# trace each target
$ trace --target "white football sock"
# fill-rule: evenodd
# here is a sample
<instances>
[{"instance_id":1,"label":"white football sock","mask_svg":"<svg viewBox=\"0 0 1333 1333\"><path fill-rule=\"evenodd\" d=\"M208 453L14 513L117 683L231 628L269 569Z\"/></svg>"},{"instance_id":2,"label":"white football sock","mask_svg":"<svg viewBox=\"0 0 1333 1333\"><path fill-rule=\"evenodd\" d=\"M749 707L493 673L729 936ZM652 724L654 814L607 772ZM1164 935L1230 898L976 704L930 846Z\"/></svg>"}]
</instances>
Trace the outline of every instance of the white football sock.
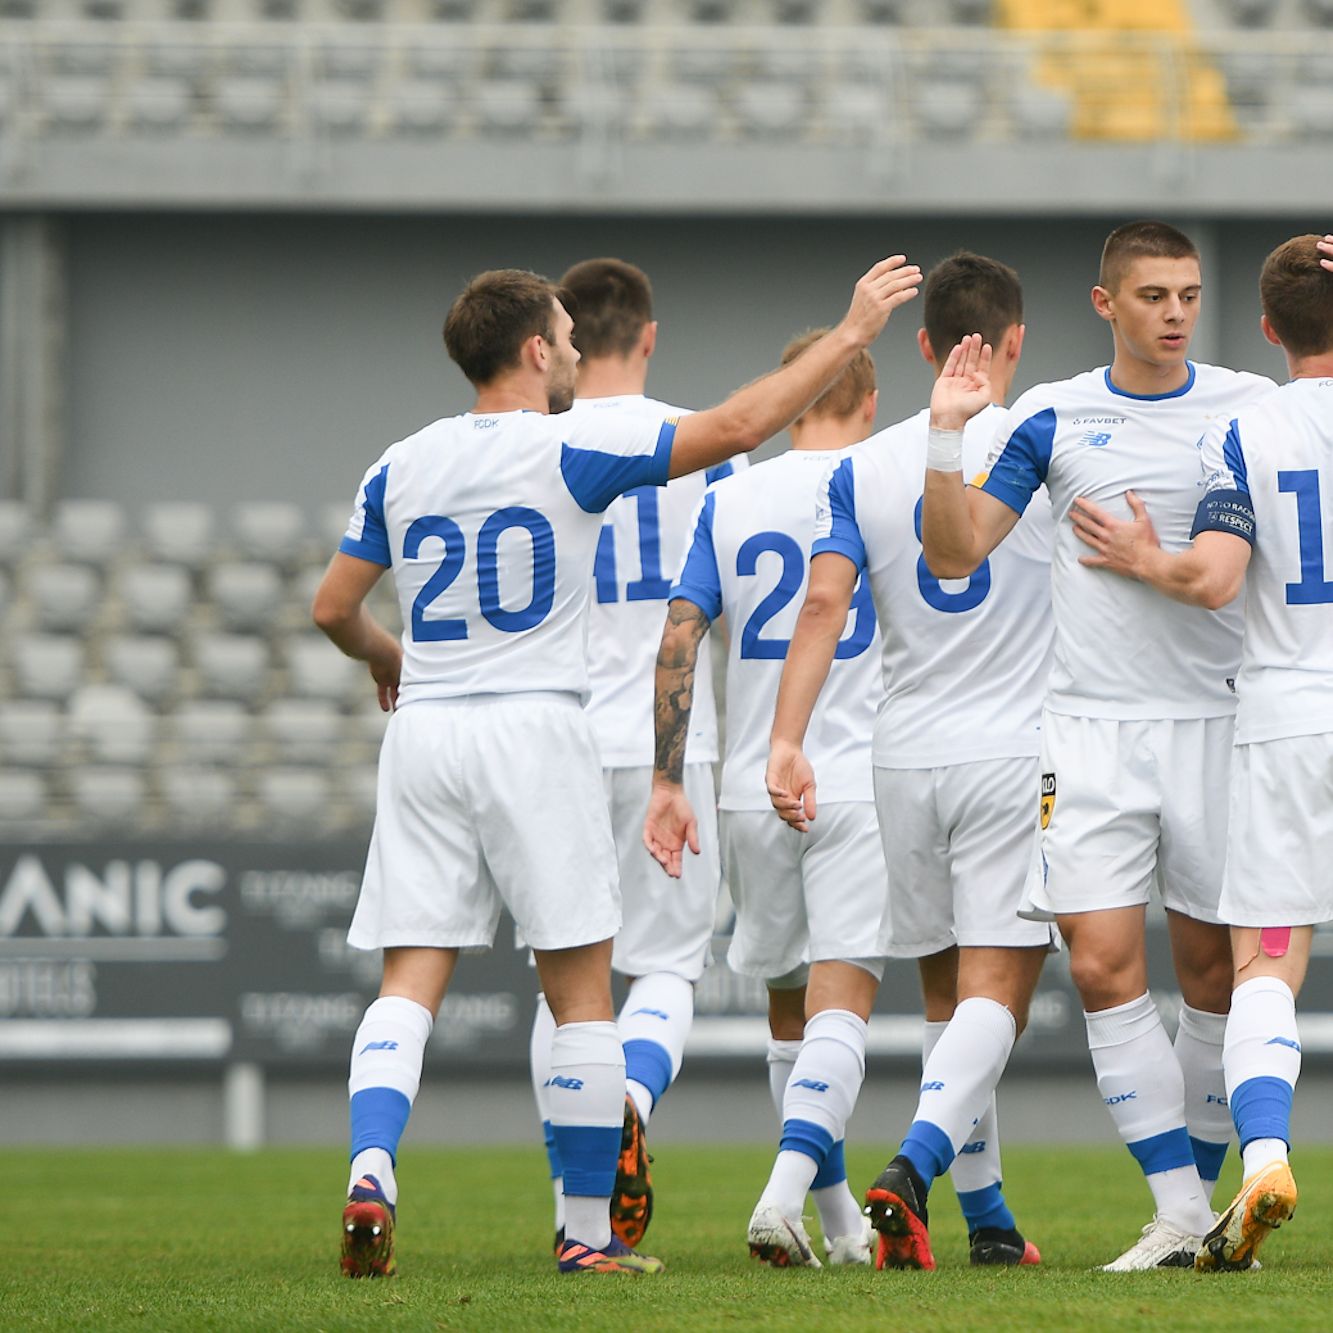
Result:
<instances>
[{"instance_id":1,"label":"white football sock","mask_svg":"<svg viewBox=\"0 0 1333 1333\"><path fill-rule=\"evenodd\" d=\"M624 1112L625 1082L624 1056L615 1023L609 1021L562 1024L556 1028L552 1041L550 1078L547 1083L551 1122L563 1169L566 1235L596 1250L610 1241L610 1202L616 1171Z\"/></svg>"},{"instance_id":2,"label":"white football sock","mask_svg":"<svg viewBox=\"0 0 1333 1333\"><path fill-rule=\"evenodd\" d=\"M1223 1062L1223 1047L1228 1016L1200 1010L1182 1004L1174 1047L1184 1079L1186 1125L1190 1136L1201 1181L1206 1194L1211 1197L1232 1136L1232 1120L1227 1098Z\"/></svg>"},{"instance_id":3,"label":"white football sock","mask_svg":"<svg viewBox=\"0 0 1333 1333\"><path fill-rule=\"evenodd\" d=\"M530 1041L530 1068L534 1097L542 1126L551 1177L554 1207L554 1225L557 1232L565 1225L562 1170L550 1121L548 1090L545 1085L550 1076L551 1045L555 1030L555 1020L543 993L538 993Z\"/></svg>"},{"instance_id":4,"label":"white football sock","mask_svg":"<svg viewBox=\"0 0 1333 1333\"><path fill-rule=\"evenodd\" d=\"M1002 1179L1001 1157L996 1100L993 1092L987 1107L950 1167L950 1175L956 1191L961 1194L1000 1184ZM923 1069L940 1037L948 1026L948 1020L940 1021L926 1021L923 1026Z\"/></svg>"},{"instance_id":5,"label":"white football sock","mask_svg":"<svg viewBox=\"0 0 1333 1333\"><path fill-rule=\"evenodd\" d=\"M1293 991L1279 978L1260 976L1243 983L1233 993L1225 1040L1225 1067L1228 1098L1242 1146L1244 1176L1248 1178L1273 1161L1286 1159L1290 1136L1290 1110L1302 1060Z\"/></svg>"},{"instance_id":6,"label":"white football sock","mask_svg":"<svg viewBox=\"0 0 1333 1333\"><path fill-rule=\"evenodd\" d=\"M777 1155L768 1181L760 1197L760 1203L775 1204L787 1218L798 1219L802 1216L805 1200L818 1169L816 1160L803 1151L783 1149Z\"/></svg>"},{"instance_id":7,"label":"white football sock","mask_svg":"<svg viewBox=\"0 0 1333 1333\"><path fill-rule=\"evenodd\" d=\"M379 997L367 1008L353 1040L349 1074L351 1144L349 1189L362 1174L375 1174L390 1203L397 1203L398 1190L394 1168L398 1145L419 1088L425 1045L433 1026L433 1017L426 1008L402 996ZM369 1161L379 1169L370 1171ZM379 1150L372 1158L365 1154Z\"/></svg>"},{"instance_id":8,"label":"white football sock","mask_svg":"<svg viewBox=\"0 0 1333 1333\"><path fill-rule=\"evenodd\" d=\"M780 1124L783 1118L783 1105L786 1087L802 1045L799 1040L781 1040L770 1037L768 1042L767 1057L770 1090Z\"/></svg>"},{"instance_id":9,"label":"white football sock","mask_svg":"<svg viewBox=\"0 0 1333 1333\"><path fill-rule=\"evenodd\" d=\"M1089 1046L1099 1090L1121 1136L1143 1170L1161 1217L1188 1234L1201 1235L1211 1227L1213 1215L1199 1178L1185 1122L1184 1081L1175 1053L1150 994L1146 993L1129 1003L1085 1015Z\"/></svg>"},{"instance_id":10,"label":"white football sock","mask_svg":"<svg viewBox=\"0 0 1333 1333\"><path fill-rule=\"evenodd\" d=\"M673 973L657 972L636 979L631 985L618 1021L618 1028L625 1052L628 1091L646 1124L656 1103L679 1072L694 1013L694 987L690 982Z\"/></svg>"}]
</instances>

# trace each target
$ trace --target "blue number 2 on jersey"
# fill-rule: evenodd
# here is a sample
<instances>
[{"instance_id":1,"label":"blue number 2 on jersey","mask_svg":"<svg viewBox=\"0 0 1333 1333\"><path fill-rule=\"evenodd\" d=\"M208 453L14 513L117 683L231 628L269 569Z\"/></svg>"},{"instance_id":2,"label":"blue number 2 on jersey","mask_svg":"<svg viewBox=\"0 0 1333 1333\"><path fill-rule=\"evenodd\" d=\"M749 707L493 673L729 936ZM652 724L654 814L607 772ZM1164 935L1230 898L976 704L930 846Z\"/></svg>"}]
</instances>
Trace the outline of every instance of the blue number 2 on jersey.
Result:
<instances>
[{"instance_id":1,"label":"blue number 2 on jersey","mask_svg":"<svg viewBox=\"0 0 1333 1333\"><path fill-rule=\"evenodd\" d=\"M785 660L791 639L762 637L762 631L771 619L788 606L800 589L805 575L804 552L798 543L786 533L770 530L751 535L737 551L737 575L752 576L757 573L759 554L774 553L782 558L782 570L777 584L759 601L741 632L740 655L742 659ZM874 611L867 582L863 575L858 581L850 604L855 616L850 634L839 640L835 654L836 660L848 660L864 652L873 642L875 626Z\"/></svg>"},{"instance_id":2,"label":"blue number 2 on jersey","mask_svg":"<svg viewBox=\"0 0 1333 1333\"><path fill-rule=\"evenodd\" d=\"M991 571L988 558L971 575L966 587L954 593L944 589L940 580L933 575L922 554L917 561L917 582L922 597L932 608L947 613L961 613L975 609L987 596L991 587ZM914 527L918 543L922 538L923 497L917 501L914 513Z\"/></svg>"},{"instance_id":3,"label":"blue number 2 on jersey","mask_svg":"<svg viewBox=\"0 0 1333 1333\"><path fill-rule=\"evenodd\" d=\"M483 617L497 629L511 634L535 627L551 612L555 591L555 535L550 523L538 510L515 505L494 512L482 524L477 537L477 578L479 607ZM465 639L469 636L466 618L426 619L426 611L457 579L466 563L467 539L459 525L445 516L431 515L416 519L405 532L403 558L416 560L426 539L439 539L444 549L440 564L422 587L414 601L411 616L411 632L414 642L434 642ZM527 532L532 544L533 587L527 605L514 609L506 608L501 602L499 548L500 538L513 528Z\"/></svg>"},{"instance_id":4,"label":"blue number 2 on jersey","mask_svg":"<svg viewBox=\"0 0 1333 1333\"><path fill-rule=\"evenodd\" d=\"M1333 602L1333 584L1325 580L1324 532L1317 469L1281 470L1277 473L1278 491L1295 494L1296 499L1301 578L1299 582L1286 584L1286 601L1288 605L1313 605Z\"/></svg>"}]
</instances>

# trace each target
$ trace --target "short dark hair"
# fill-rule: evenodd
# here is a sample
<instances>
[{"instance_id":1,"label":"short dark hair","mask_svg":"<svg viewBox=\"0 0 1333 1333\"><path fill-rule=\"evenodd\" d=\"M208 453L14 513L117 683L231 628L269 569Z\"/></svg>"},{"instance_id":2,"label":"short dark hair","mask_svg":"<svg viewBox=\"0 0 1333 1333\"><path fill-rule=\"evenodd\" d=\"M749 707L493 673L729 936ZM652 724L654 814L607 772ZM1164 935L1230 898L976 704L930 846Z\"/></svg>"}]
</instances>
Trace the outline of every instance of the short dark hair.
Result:
<instances>
[{"instance_id":1,"label":"short dark hair","mask_svg":"<svg viewBox=\"0 0 1333 1333\"><path fill-rule=\"evenodd\" d=\"M876 390L876 374L873 360L867 350L861 349L825 391L802 413L802 417L829 417L840 419L850 416L859 408L865 397ZM829 327L810 329L791 340L784 349L781 358L782 367L790 364L813 344L830 332Z\"/></svg>"},{"instance_id":2,"label":"short dark hair","mask_svg":"<svg viewBox=\"0 0 1333 1333\"><path fill-rule=\"evenodd\" d=\"M954 347L968 334L979 333L994 348L1008 328L1023 322L1023 293L1017 271L1001 262L963 249L931 268L924 285L923 320L930 346L938 363L943 364Z\"/></svg>"},{"instance_id":3,"label":"short dark hair","mask_svg":"<svg viewBox=\"0 0 1333 1333\"><path fill-rule=\"evenodd\" d=\"M648 277L634 265L616 258L597 258L576 263L561 277L560 286L571 294L577 313L573 341L583 357L627 356L633 349L645 325L652 320L652 288Z\"/></svg>"},{"instance_id":4,"label":"short dark hair","mask_svg":"<svg viewBox=\"0 0 1333 1333\"><path fill-rule=\"evenodd\" d=\"M1144 220L1125 224L1113 230L1105 242L1100 262L1098 284L1109 292L1114 293L1134 260L1144 257L1176 259L1199 258L1199 252L1193 241L1179 229L1159 221Z\"/></svg>"},{"instance_id":5,"label":"short dark hair","mask_svg":"<svg viewBox=\"0 0 1333 1333\"><path fill-rule=\"evenodd\" d=\"M563 294L549 279L527 270L503 269L484 272L472 278L453 302L444 323L443 335L448 354L473 385L489 384L501 371L518 366L522 344L535 335L554 342L554 304Z\"/></svg>"},{"instance_id":6,"label":"short dark hair","mask_svg":"<svg viewBox=\"0 0 1333 1333\"><path fill-rule=\"evenodd\" d=\"M1296 357L1314 356L1333 351L1333 274L1321 267L1321 252L1316 248L1321 236L1306 234L1292 238L1276 248L1266 259L1260 277L1261 308L1285 349Z\"/></svg>"}]
</instances>

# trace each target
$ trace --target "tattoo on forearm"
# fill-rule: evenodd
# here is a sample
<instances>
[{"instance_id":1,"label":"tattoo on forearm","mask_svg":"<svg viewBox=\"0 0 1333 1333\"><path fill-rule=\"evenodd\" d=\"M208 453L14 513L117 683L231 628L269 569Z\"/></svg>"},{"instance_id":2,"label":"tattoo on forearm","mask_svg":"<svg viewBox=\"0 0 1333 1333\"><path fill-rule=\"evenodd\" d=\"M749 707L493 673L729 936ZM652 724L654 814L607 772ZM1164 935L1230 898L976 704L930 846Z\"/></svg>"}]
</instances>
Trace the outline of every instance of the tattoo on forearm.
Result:
<instances>
[{"instance_id":1,"label":"tattoo on forearm","mask_svg":"<svg viewBox=\"0 0 1333 1333\"><path fill-rule=\"evenodd\" d=\"M699 643L709 627L709 619L699 607L683 599L669 602L667 619L657 661L655 703L655 770L670 781L678 783L683 779L684 757L691 713Z\"/></svg>"}]
</instances>

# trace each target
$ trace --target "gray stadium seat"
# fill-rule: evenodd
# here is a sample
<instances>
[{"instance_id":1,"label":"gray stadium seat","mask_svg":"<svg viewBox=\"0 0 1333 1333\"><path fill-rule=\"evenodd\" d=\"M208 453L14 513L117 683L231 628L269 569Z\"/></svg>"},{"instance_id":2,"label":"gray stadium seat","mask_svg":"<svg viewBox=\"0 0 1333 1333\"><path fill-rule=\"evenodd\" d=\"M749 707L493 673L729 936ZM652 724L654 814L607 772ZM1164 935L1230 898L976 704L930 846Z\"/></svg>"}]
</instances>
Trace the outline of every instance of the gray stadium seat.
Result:
<instances>
[{"instance_id":1,"label":"gray stadium seat","mask_svg":"<svg viewBox=\"0 0 1333 1333\"><path fill-rule=\"evenodd\" d=\"M34 17L37 9L37 0L0 0L0 18L27 19Z\"/></svg>"},{"instance_id":2,"label":"gray stadium seat","mask_svg":"<svg viewBox=\"0 0 1333 1333\"><path fill-rule=\"evenodd\" d=\"M230 823L236 799L236 781L232 775L222 770L202 767L170 767L159 772L158 785L172 826L187 829L225 829Z\"/></svg>"},{"instance_id":3,"label":"gray stadium seat","mask_svg":"<svg viewBox=\"0 0 1333 1333\"><path fill-rule=\"evenodd\" d=\"M62 759L65 737L65 719L59 705L48 701L0 702L0 769L13 765L47 767L57 764Z\"/></svg>"},{"instance_id":4,"label":"gray stadium seat","mask_svg":"<svg viewBox=\"0 0 1333 1333\"><path fill-rule=\"evenodd\" d=\"M380 60L380 53L377 48L359 43L329 42L320 46L317 52L317 70L320 77L347 83L365 83L374 79Z\"/></svg>"},{"instance_id":5,"label":"gray stadium seat","mask_svg":"<svg viewBox=\"0 0 1333 1333\"><path fill-rule=\"evenodd\" d=\"M416 47L407 54L407 62L410 75L432 80L443 80L460 81L468 75L474 62L472 54L466 47L454 45L444 46L430 44Z\"/></svg>"},{"instance_id":6,"label":"gray stadium seat","mask_svg":"<svg viewBox=\"0 0 1333 1333\"><path fill-rule=\"evenodd\" d=\"M601 16L604 21L610 23L636 23L643 20L647 9L647 0L601 0Z\"/></svg>"},{"instance_id":7,"label":"gray stadium seat","mask_svg":"<svg viewBox=\"0 0 1333 1333\"><path fill-rule=\"evenodd\" d=\"M131 690L144 700L159 704L178 693L180 670L179 650L172 639L151 635L116 635L108 638L103 645L103 659L107 675L111 682Z\"/></svg>"},{"instance_id":8,"label":"gray stadium seat","mask_svg":"<svg viewBox=\"0 0 1333 1333\"><path fill-rule=\"evenodd\" d=\"M352 136L364 132L369 121L370 105L368 89L351 82L322 82L315 85L310 91L307 103L311 117L318 128L331 134Z\"/></svg>"},{"instance_id":9,"label":"gray stadium seat","mask_svg":"<svg viewBox=\"0 0 1333 1333\"><path fill-rule=\"evenodd\" d=\"M1256 27L1270 23L1277 9L1271 0L1223 0L1223 9L1230 22L1240 27Z\"/></svg>"},{"instance_id":10,"label":"gray stadium seat","mask_svg":"<svg viewBox=\"0 0 1333 1333\"><path fill-rule=\"evenodd\" d=\"M1072 117L1072 110L1069 98L1060 92L1029 86L1021 86L1014 89L1011 95L1010 109L1015 132L1024 138L1061 137L1067 135Z\"/></svg>"},{"instance_id":11,"label":"gray stadium seat","mask_svg":"<svg viewBox=\"0 0 1333 1333\"><path fill-rule=\"evenodd\" d=\"M335 0L336 8L345 19L360 22L376 22L384 18L384 0Z\"/></svg>"},{"instance_id":12,"label":"gray stadium seat","mask_svg":"<svg viewBox=\"0 0 1333 1333\"><path fill-rule=\"evenodd\" d=\"M259 722L263 733L272 746L280 763L327 764L333 757L338 744L342 721L341 715L333 704L325 700L305 698L286 698L273 701L260 715Z\"/></svg>"},{"instance_id":13,"label":"gray stadium seat","mask_svg":"<svg viewBox=\"0 0 1333 1333\"><path fill-rule=\"evenodd\" d=\"M993 0L947 0L946 7L949 19L952 23L966 25L983 25L991 23L994 7Z\"/></svg>"},{"instance_id":14,"label":"gray stadium seat","mask_svg":"<svg viewBox=\"0 0 1333 1333\"><path fill-rule=\"evenodd\" d=\"M458 118L457 96L447 85L431 80L419 79L398 81L386 96L390 125L396 132L406 135L437 135L448 129ZM339 535L346 529L349 513L347 506L340 506L341 524Z\"/></svg>"},{"instance_id":15,"label":"gray stadium seat","mask_svg":"<svg viewBox=\"0 0 1333 1333\"><path fill-rule=\"evenodd\" d=\"M869 24L898 25L905 21L906 13L910 0L861 0L859 7L861 20Z\"/></svg>"},{"instance_id":16,"label":"gray stadium seat","mask_svg":"<svg viewBox=\"0 0 1333 1333\"><path fill-rule=\"evenodd\" d=\"M530 82L514 79L494 79L480 81L472 90L473 106L479 129L485 133L504 135L526 134L535 128L541 111L540 93Z\"/></svg>"},{"instance_id":17,"label":"gray stadium seat","mask_svg":"<svg viewBox=\"0 0 1333 1333\"><path fill-rule=\"evenodd\" d=\"M684 47L675 54L673 61L673 73L676 78L688 83L720 83L731 77L736 70L736 57L731 51L713 46Z\"/></svg>"},{"instance_id":18,"label":"gray stadium seat","mask_svg":"<svg viewBox=\"0 0 1333 1333\"><path fill-rule=\"evenodd\" d=\"M729 23L736 19L740 0L680 0L681 7L689 20L696 23Z\"/></svg>"},{"instance_id":19,"label":"gray stadium seat","mask_svg":"<svg viewBox=\"0 0 1333 1333\"><path fill-rule=\"evenodd\" d=\"M695 140L707 137L713 133L719 110L717 98L711 89L685 84L658 87L644 97L643 110L651 132L661 137L674 139Z\"/></svg>"},{"instance_id":20,"label":"gray stadium seat","mask_svg":"<svg viewBox=\"0 0 1333 1333\"><path fill-rule=\"evenodd\" d=\"M113 501L99 500L65 500L56 505L51 527L51 537L57 553L62 559L98 564L108 563L122 553L125 547L126 519L121 506Z\"/></svg>"},{"instance_id":21,"label":"gray stadium seat","mask_svg":"<svg viewBox=\"0 0 1333 1333\"><path fill-rule=\"evenodd\" d=\"M211 53L206 47L187 45L173 41L149 45L146 51L145 60L148 75L180 78L190 82L197 82L209 68Z\"/></svg>"},{"instance_id":22,"label":"gray stadium seat","mask_svg":"<svg viewBox=\"0 0 1333 1333\"><path fill-rule=\"evenodd\" d=\"M116 685L87 685L74 692L70 699L67 717L69 734L72 739L83 744L90 758L99 763L142 765L149 760L156 737L156 720L137 695L125 687Z\"/></svg>"},{"instance_id":23,"label":"gray stadium seat","mask_svg":"<svg viewBox=\"0 0 1333 1333\"><path fill-rule=\"evenodd\" d=\"M238 504L233 508L230 518L231 531L241 552L246 556L281 564L289 564L299 559L305 541L306 529L304 513L297 504L278 501L257 501Z\"/></svg>"},{"instance_id":24,"label":"gray stadium seat","mask_svg":"<svg viewBox=\"0 0 1333 1333\"><path fill-rule=\"evenodd\" d=\"M73 770L69 775L70 787L77 814L85 821L100 826L132 827L142 816L147 794L147 783L144 775L134 768L90 766Z\"/></svg>"},{"instance_id":25,"label":"gray stadium seat","mask_svg":"<svg viewBox=\"0 0 1333 1333\"><path fill-rule=\"evenodd\" d=\"M128 627L137 633L155 634L159 633L176 634L182 632L191 609L193 590L189 574L183 566L168 564L142 564L130 566L121 572L119 590Z\"/></svg>"},{"instance_id":26,"label":"gray stadium seat","mask_svg":"<svg viewBox=\"0 0 1333 1333\"><path fill-rule=\"evenodd\" d=\"M466 22L474 17L477 6L477 0L429 0L429 9L435 19L446 22Z\"/></svg>"},{"instance_id":27,"label":"gray stadium seat","mask_svg":"<svg viewBox=\"0 0 1333 1333\"><path fill-rule=\"evenodd\" d=\"M99 76L103 79L110 74L115 62L116 48L106 43L82 42L65 42L56 47L52 54L52 65L59 73L77 76Z\"/></svg>"},{"instance_id":28,"label":"gray stadium seat","mask_svg":"<svg viewBox=\"0 0 1333 1333\"><path fill-rule=\"evenodd\" d=\"M377 769L373 763L350 766L338 774L338 786L354 818L360 823L368 824L373 821L376 805L377 783Z\"/></svg>"},{"instance_id":29,"label":"gray stadium seat","mask_svg":"<svg viewBox=\"0 0 1333 1333\"><path fill-rule=\"evenodd\" d=\"M541 23L554 21L557 14L558 0L507 0L505 17L510 21L521 23Z\"/></svg>"},{"instance_id":30,"label":"gray stadium seat","mask_svg":"<svg viewBox=\"0 0 1333 1333\"><path fill-rule=\"evenodd\" d=\"M150 78L136 81L127 92L127 109L130 126L134 129L149 132L168 132L182 129L189 120L193 106L193 95L190 86L179 79L163 78Z\"/></svg>"},{"instance_id":31,"label":"gray stadium seat","mask_svg":"<svg viewBox=\"0 0 1333 1333\"><path fill-rule=\"evenodd\" d=\"M69 75L51 75L41 83L40 96L47 127L52 130L87 133L102 128L109 106L109 86L104 76L87 77Z\"/></svg>"},{"instance_id":32,"label":"gray stadium seat","mask_svg":"<svg viewBox=\"0 0 1333 1333\"><path fill-rule=\"evenodd\" d=\"M1333 26L1333 0L1305 0L1305 9L1311 21L1316 24L1326 26Z\"/></svg>"},{"instance_id":33,"label":"gray stadium seat","mask_svg":"<svg viewBox=\"0 0 1333 1333\"><path fill-rule=\"evenodd\" d=\"M300 6L298 0L256 0L256 8L261 18L268 20L285 22L297 19Z\"/></svg>"},{"instance_id":34,"label":"gray stadium seat","mask_svg":"<svg viewBox=\"0 0 1333 1333\"><path fill-rule=\"evenodd\" d=\"M263 640L249 636L222 634L201 634L195 639L193 657L202 693L209 696L252 703L259 702L268 690L270 661L268 649Z\"/></svg>"},{"instance_id":35,"label":"gray stadium seat","mask_svg":"<svg viewBox=\"0 0 1333 1333\"><path fill-rule=\"evenodd\" d=\"M19 695L31 698L63 700L83 681L85 663L85 649L83 640L75 636L35 635L13 635L10 644L11 661Z\"/></svg>"},{"instance_id":36,"label":"gray stadium seat","mask_svg":"<svg viewBox=\"0 0 1333 1333\"><path fill-rule=\"evenodd\" d=\"M210 6L210 0L169 0L169 9L171 16L179 20L190 22L199 21L208 18Z\"/></svg>"},{"instance_id":37,"label":"gray stadium seat","mask_svg":"<svg viewBox=\"0 0 1333 1333\"><path fill-rule=\"evenodd\" d=\"M952 138L967 136L980 124L983 100L982 91L975 85L951 79L946 81L925 80L917 82L913 104L919 126L928 136Z\"/></svg>"},{"instance_id":38,"label":"gray stadium seat","mask_svg":"<svg viewBox=\"0 0 1333 1333\"><path fill-rule=\"evenodd\" d=\"M830 138L837 142L862 142L874 136L876 132L887 124L889 117L886 96L880 88L868 84L840 83L829 88L824 103L823 122Z\"/></svg>"},{"instance_id":39,"label":"gray stadium seat","mask_svg":"<svg viewBox=\"0 0 1333 1333\"><path fill-rule=\"evenodd\" d=\"M84 564L39 564L29 570L25 581L28 598L33 607L36 623L42 631L52 633L87 633L102 604L101 581L96 573Z\"/></svg>"},{"instance_id":40,"label":"gray stadium seat","mask_svg":"<svg viewBox=\"0 0 1333 1333\"><path fill-rule=\"evenodd\" d=\"M112 21L124 18L126 9L125 0L82 0L82 8L85 15L90 19L102 21Z\"/></svg>"},{"instance_id":41,"label":"gray stadium seat","mask_svg":"<svg viewBox=\"0 0 1333 1333\"><path fill-rule=\"evenodd\" d=\"M245 134L266 133L276 129L282 116L284 97L284 91L278 82L270 78L241 75L233 75L219 81L215 91L215 107L220 124L227 131Z\"/></svg>"},{"instance_id":42,"label":"gray stadium seat","mask_svg":"<svg viewBox=\"0 0 1333 1333\"><path fill-rule=\"evenodd\" d=\"M170 717L169 734L182 761L188 764L240 764L244 759L252 738L253 721L248 711L240 702L220 700L201 700L182 703Z\"/></svg>"},{"instance_id":43,"label":"gray stadium seat","mask_svg":"<svg viewBox=\"0 0 1333 1333\"><path fill-rule=\"evenodd\" d=\"M288 640L286 647L289 693L296 697L327 700L337 703L357 700L373 693L373 684L363 664L345 656L321 634L295 636Z\"/></svg>"},{"instance_id":44,"label":"gray stadium seat","mask_svg":"<svg viewBox=\"0 0 1333 1333\"><path fill-rule=\"evenodd\" d=\"M211 557L214 548L215 514L209 505L192 502L161 502L147 507L141 520L147 551L153 558L194 568L201 567Z\"/></svg>"},{"instance_id":45,"label":"gray stadium seat","mask_svg":"<svg viewBox=\"0 0 1333 1333\"><path fill-rule=\"evenodd\" d=\"M226 69L229 74L274 79L278 79L287 71L291 57L290 49L281 45L271 44L243 44L227 48L224 59Z\"/></svg>"},{"instance_id":46,"label":"gray stadium seat","mask_svg":"<svg viewBox=\"0 0 1333 1333\"><path fill-rule=\"evenodd\" d=\"M268 817L278 827L290 829L307 829L327 823L332 792L332 785L328 774L322 769L281 767L265 770L258 775L256 789Z\"/></svg>"},{"instance_id":47,"label":"gray stadium seat","mask_svg":"<svg viewBox=\"0 0 1333 1333\"><path fill-rule=\"evenodd\" d=\"M1287 104L1287 110L1293 134L1299 138L1316 140L1326 135L1330 119L1333 115L1333 89L1307 85L1298 85L1290 89Z\"/></svg>"},{"instance_id":48,"label":"gray stadium seat","mask_svg":"<svg viewBox=\"0 0 1333 1333\"><path fill-rule=\"evenodd\" d=\"M280 573L272 564L249 562L219 564L212 567L206 575L206 585L210 599L215 605L223 628L229 631L250 632L264 631L271 627L284 606L284 582Z\"/></svg>"},{"instance_id":49,"label":"gray stadium seat","mask_svg":"<svg viewBox=\"0 0 1333 1333\"><path fill-rule=\"evenodd\" d=\"M819 74L821 66L818 54L805 50L784 47L767 49L756 52L753 61L753 68L758 80L804 86L814 81Z\"/></svg>"},{"instance_id":50,"label":"gray stadium seat","mask_svg":"<svg viewBox=\"0 0 1333 1333\"><path fill-rule=\"evenodd\" d=\"M0 769L0 828L4 828L11 837L21 836L31 830L32 825L48 813L48 795L46 782L40 773L28 771L8 771Z\"/></svg>"},{"instance_id":51,"label":"gray stadium seat","mask_svg":"<svg viewBox=\"0 0 1333 1333\"><path fill-rule=\"evenodd\" d=\"M735 103L737 117L742 127L752 136L789 138L800 133L808 123L808 103L805 91L802 87L783 83L762 83L745 85L737 93Z\"/></svg>"},{"instance_id":52,"label":"gray stadium seat","mask_svg":"<svg viewBox=\"0 0 1333 1333\"><path fill-rule=\"evenodd\" d=\"M771 0L772 18L776 23L790 25L801 25L813 23L818 15L819 7L817 0Z\"/></svg>"},{"instance_id":53,"label":"gray stadium seat","mask_svg":"<svg viewBox=\"0 0 1333 1333\"><path fill-rule=\"evenodd\" d=\"M561 53L544 46L508 46L499 48L494 52L493 71L498 81L515 81L528 84L551 85L559 79L561 68Z\"/></svg>"},{"instance_id":54,"label":"gray stadium seat","mask_svg":"<svg viewBox=\"0 0 1333 1333\"><path fill-rule=\"evenodd\" d=\"M0 500L0 563L11 565L18 563L29 551L34 533L34 525L25 506L21 502Z\"/></svg>"}]
</instances>

